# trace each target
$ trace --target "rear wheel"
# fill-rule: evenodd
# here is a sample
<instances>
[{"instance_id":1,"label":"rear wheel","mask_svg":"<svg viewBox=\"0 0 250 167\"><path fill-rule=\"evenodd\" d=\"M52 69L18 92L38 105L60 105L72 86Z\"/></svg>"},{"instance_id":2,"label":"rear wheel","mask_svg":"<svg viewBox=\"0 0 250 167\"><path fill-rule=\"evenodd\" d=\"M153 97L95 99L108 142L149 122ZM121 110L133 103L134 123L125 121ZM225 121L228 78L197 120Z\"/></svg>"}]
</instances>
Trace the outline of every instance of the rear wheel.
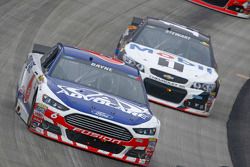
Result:
<instances>
[{"instance_id":1,"label":"rear wheel","mask_svg":"<svg viewBox=\"0 0 250 167\"><path fill-rule=\"evenodd\" d=\"M17 106L18 96L18 87L16 86L15 100L14 104L14 108L15 110Z\"/></svg>"}]
</instances>

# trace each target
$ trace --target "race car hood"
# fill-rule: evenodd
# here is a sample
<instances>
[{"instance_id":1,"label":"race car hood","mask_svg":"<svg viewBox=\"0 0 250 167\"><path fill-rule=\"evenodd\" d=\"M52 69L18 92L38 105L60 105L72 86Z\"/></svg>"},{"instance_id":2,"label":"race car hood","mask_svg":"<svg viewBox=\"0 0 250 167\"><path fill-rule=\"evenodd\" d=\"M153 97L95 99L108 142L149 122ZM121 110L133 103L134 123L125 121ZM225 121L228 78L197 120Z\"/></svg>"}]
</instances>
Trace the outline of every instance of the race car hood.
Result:
<instances>
[{"instance_id":1,"label":"race car hood","mask_svg":"<svg viewBox=\"0 0 250 167\"><path fill-rule=\"evenodd\" d=\"M196 62L187 59L170 53L159 50L154 49L140 45L136 43L131 42L125 46L125 51L128 57L132 58L132 59L148 68L152 68L178 76L183 78L187 78L192 81L203 82L211 82L211 83L215 82L218 77L218 75L214 68L206 66ZM161 61L161 63L158 62Z\"/></svg>"},{"instance_id":2,"label":"race car hood","mask_svg":"<svg viewBox=\"0 0 250 167\"><path fill-rule=\"evenodd\" d=\"M50 90L65 104L69 107L77 110L80 112L92 115L96 117L99 117L127 125L138 125L144 123L148 121L153 117L146 105L142 105L117 97L100 92L83 86L67 82L54 78L48 77L48 81L47 84Z\"/></svg>"}]
</instances>

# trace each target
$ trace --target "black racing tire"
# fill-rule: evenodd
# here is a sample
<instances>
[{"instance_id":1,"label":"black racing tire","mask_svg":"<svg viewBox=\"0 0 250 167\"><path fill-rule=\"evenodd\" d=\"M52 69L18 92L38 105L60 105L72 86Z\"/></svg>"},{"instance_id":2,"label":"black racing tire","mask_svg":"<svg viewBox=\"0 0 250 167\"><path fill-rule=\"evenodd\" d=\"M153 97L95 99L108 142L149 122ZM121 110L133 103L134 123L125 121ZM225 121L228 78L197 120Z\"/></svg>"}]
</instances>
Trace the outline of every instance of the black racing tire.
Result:
<instances>
[{"instance_id":1,"label":"black racing tire","mask_svg":"<svg viewBox=\"0 0 250 167\"><path fill-rule=\"evenodd\" d=\"M16 86L15 98L14 103L14 108L15 110L17 105L18 99L18 86Z\"/></svg>"},{"instance_id":2,"label":"black racing tire","mask_svg":"<svg viewBox=\"0 0 250 167\"><path fill-rule=\"evenodd\" d=\"M121 43L123 36L122 34L119 39L119 41L117 47L118 48L120 49Z\"/></svg>"},{"instance_id":3,"label":"black racing tire","mask_svg":"<svg viewBox=\"0 0 250 167\"><path fill-rule=\"evenodd\" d=\"M120 50L121 45L121 41L123 37L122 34L121 36L118 43L116 47L115 54L115 55L118 59L119 54L118 56L117 50Z\"/></svg>"},{"instance_id":4,"label":"black racing tire","mask_svg":"<svg viewBox=\"0 0 250 167\"><path fill-rule=\"evenodd\" d=\"M27 122L28 129L31 125L31 119L34 112L34 106L36 101L37 93L37 89L33 97L31 108L30 107L30 111L29 114L30 112Z\"/></svg>"}]
</instances>

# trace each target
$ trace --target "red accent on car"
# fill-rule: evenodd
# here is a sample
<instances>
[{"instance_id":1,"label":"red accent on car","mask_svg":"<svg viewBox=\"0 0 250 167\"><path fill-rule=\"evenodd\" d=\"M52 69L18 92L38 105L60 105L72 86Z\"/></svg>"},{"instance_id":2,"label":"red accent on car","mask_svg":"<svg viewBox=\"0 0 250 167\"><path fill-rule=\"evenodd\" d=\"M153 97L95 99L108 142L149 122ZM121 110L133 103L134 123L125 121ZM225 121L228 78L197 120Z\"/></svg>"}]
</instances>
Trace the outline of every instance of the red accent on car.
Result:
<instances>
[{"instance_id":1,"label":"red accent on car","mask_svg":"<svg viewBox=\"0 0 250 167\"><path fill-rule=\"evenodd\" d=\"M88 52L94 55L95 56L99 57L97 58L101 58L101 59L111 63L121 65L125 65L123 64L125 63L120 60L113 57L111 57L105 56L99 53L94 51L81 48L81 50Z\"/></svg>"},{"instance_id":2,"label":"red accent on car","mask_svg":"<svg viewBox=\"0 0 250 167\"><path fill-rule=\"evenodd\" d=\"M54 134L57 136L53 137L48 134L51 133L46 130L36 130L36 127L29 127L30 131L47 138L58 141L65 144L84 150L90 151L98 154L108 156L108 157L116 159L130 163L143 166L147 166L149 163L149 158L147 161L145 158L145 163L141 163L141 159L139 158L135 158L132 162L127 155L124 155L120 157L114 156L116 155L110 152L106 154L103 153L102 150L95 148L91 146L78 143L74 141L69 141L62 136L58 134ZM44 116L49 118L55 124L53 125L57 125L59 124L65 128L71 130L91 136L99 139L101 135L101 138L105 138L105 136L82 129L72 126L66 123L63 116L48 109L44 112ZM122 141L116 144L124 146L129 146L133 148L140 147L145 147L145 150L149 150L149 139L147 138L140 138L141 142L137 142L136 138L134 138L129 141ZM151 151L146 151L147 156L150 157L153 155L153 150ZM157 139L155 139L155 142L157 142ZM34 105L37 106L37 105L38 104Z\"/></svg>"},{"instance_id":3,"label":"red accent on car","mask_svg":"<svg viewBox=\"0 0 250 167\"><path fill-rule=\"evenodd\" d=\"M27 103L30 96L31 91L32 87L32 84L35 77L35 75L32 75L32 76L28 84L27 88L25 92L24 99L23 98L25 104L26 103Z\"/></svg>"},{"instance_id":4,"label":"red accent on car","mask_svg":"<svg viewBox=\"0 0 250 167\"><path fill-rule=\"evenodd\" d=\"M205 2L201 0L188 0L192 2L208 8L221 12L232 15L237 16L238 13L234 11L228 9L225 7L228 7L228 5L232 2L234 1L232 1L228 2L226 6L224 7L221 7L210 4Z\"/></svg>"},{"instance_id":5,"label":"red accent on car","mask_svg":"<svg viewBox=\"0 0 250 167\"><path fill-rule=\"evenodd\" d=\"M177 108L170 106L158 101L154 100L153 100L149 98L149 101L154 102L152 103L160 104L160 105L168 107L173 109L187 113L198 116L203 117L207 117L209 116L201 114L189 112L188 108Z\"/></svg>"}]
</instances>

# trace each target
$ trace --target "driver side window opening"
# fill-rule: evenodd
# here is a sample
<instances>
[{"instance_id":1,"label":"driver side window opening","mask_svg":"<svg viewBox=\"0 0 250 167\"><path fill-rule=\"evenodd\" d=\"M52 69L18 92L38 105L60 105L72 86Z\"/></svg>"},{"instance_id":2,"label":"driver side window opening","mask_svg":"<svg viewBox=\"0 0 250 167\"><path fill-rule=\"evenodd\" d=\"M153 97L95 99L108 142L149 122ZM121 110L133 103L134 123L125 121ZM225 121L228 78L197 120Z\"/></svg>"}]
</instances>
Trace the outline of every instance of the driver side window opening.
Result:
<instances>
[{"instance_id":1,"label":"driver side window opening","mask_svg":"<svg viewBox=\"0 0 250 167\"><path fill-rule=\"evenodd\" d=\"M50 52L44 55L41 59L41 65L44 72L47 72L50 68L59 52L60 52L61 47L58 46L60 45L57 45L53 47Z\"/></svg>"}]
</instances>

